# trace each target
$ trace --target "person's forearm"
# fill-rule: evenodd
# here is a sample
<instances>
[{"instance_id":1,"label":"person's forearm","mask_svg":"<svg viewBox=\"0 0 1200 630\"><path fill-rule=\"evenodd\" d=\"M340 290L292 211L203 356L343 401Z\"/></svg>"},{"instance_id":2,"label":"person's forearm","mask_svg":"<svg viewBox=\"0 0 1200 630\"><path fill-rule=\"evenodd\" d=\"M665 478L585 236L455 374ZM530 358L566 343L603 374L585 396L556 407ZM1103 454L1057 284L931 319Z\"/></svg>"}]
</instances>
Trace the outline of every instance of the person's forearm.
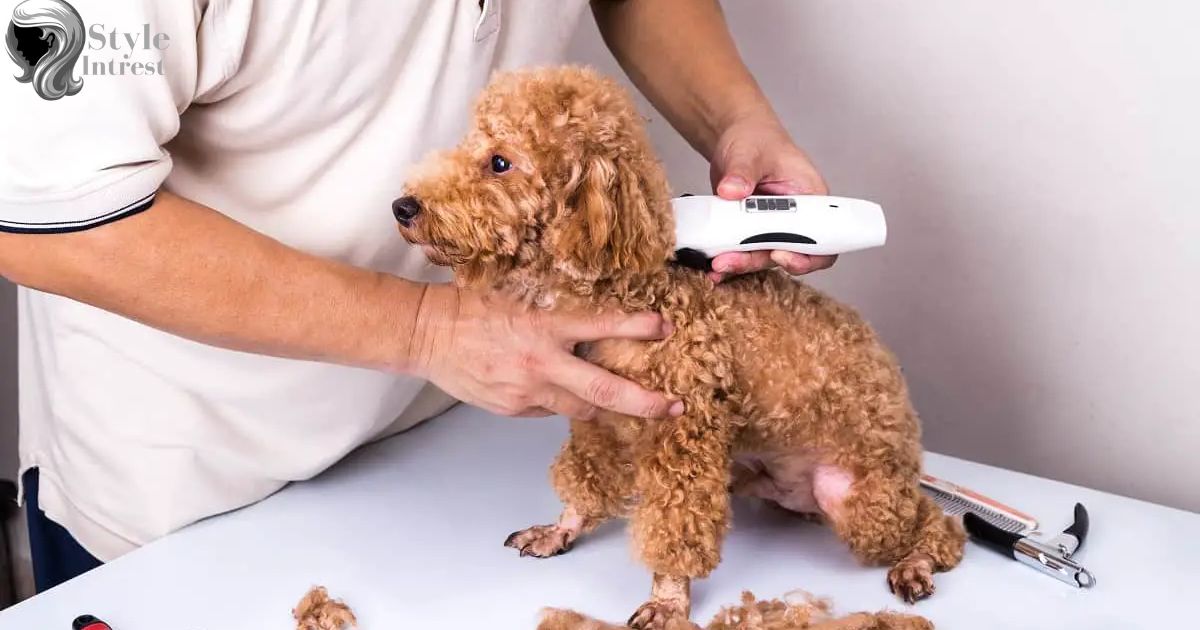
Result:
<instances>
[{"instance_id":1,"label":"person's forearm","mask_svg":"<svg viewBox=\"0 0 1200 630\"><path fill-rule=\"evenodd\" d=\"M164 192L149 211L105 226L73 234L37 235L0 234L0 274L19 284L78 300L186 338L234 350L397 371L410 368L409 352L417 314L427 286L302 253L258 233L206 207Z\"/></svg>"},{"instance_id":2,"label":"person's forearm","mask_svg":"<svg viewBox=\"0 0 1200 630\"><path fill-rule=\"evenodd\" d=\"M729 32L717 0L592 0L593 13L606 43L630 78L652 103L699 153L710 159L719 135L739 118L750 116L776 117L764 94L744 64Z\"/></svg>"}]
</instances>

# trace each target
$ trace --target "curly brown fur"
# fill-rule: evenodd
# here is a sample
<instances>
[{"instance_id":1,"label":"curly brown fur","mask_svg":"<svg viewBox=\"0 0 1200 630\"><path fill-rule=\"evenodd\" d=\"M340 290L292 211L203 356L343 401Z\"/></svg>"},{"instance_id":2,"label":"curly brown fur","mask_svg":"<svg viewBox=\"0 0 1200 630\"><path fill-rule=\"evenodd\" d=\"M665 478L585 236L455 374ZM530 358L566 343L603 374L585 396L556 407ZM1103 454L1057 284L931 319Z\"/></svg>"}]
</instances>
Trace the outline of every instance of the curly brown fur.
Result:
<instances>
[{"instance_id":1,"label":"curly brown fur","mask_svg":"<svg viewBox=\"0 0 1200 630\"><path fill-rule=\"evenodd\" d=\"M738 469L737 489L797 511L819 513L862 561L895 565L889 584L909 602L932 593L931 572L948 570L960 561L965 538L961 529L920 492L921 452L919 425L897 363L870 328L852 309L781 273L763 271L714 286L702 273L671 264L674 244L668 185L628 94L612 81L583 68L567 67L507 73L497 77L479 100L473 127L459 147L429 159L405 187L423 210L400 231L410 242L422 244L432 261L451 266L460 285L504 291L539 309L658 311L675 325L675 333L660 342L604 341L577 350L584 357L638 383L683 399L688 411L680 418L654 422L607 413L592 421L572 421L570 438L552 468L552 480L571 517L581 519L570 539L608 517L628 515L638 555L656 573L649 613L633 619L641 627L664 627L663 610L688 611L688 595L664 586L708 575L719 562L721 544L729 526L732 471ZM494 154L505 158L513 167L499 174L488 167Z\"/></svg>"},{"instance_id":2,"label":"curly brown fur","mask_svg":"<svg viewBox=\"0 0 1200 630\"><path fill-rule=\"evenodd\" d=\"M925 618L888 612L876 613L857 613L838 618L832 615L828 602L808 598L798 603L781 600L757 600L749 591L743 593L740 605L724 607L703 630L932 630L935 626ZM615 630L626 627L609 624L570 610L550 609L543 612L538 630ZM663 627L667 630L701 630L700 626L686 620L676 618Z\"/></svg>"},{"instance_id":3,"label":"curly brown fur","mask_svg":"<svg viewBox=\"0 0 1200 630\"><path fill-rule=\"evenodd\" d=\"M293 610L293 616L296 621L296 630L348 630L356 627L357 621L349 607L339 600L334 600L330 598L326 589L318 586L307 592Z\"/></svg>"},{"instance_id":4,"label":"curly brown fur","mask_svg":"<svg viewBox=\"0 0 1200 630\"><path fill-rule=\"evenodd\" d=\"M829 602L806 596L803 602L797 603L780 600L756 600L752 593L745 591L740 605L722 608L705 630L932 630L933 625L923 618L886 612L882 613L858 613L838 619L831 615ZM293 611L298 630L346 630L356 627L356 619L351 610L339 600L330 599L325 587L313 587L301 600ZM615 630L628 626L618 626L588 617L575 611L559 609L546 609L542 613L537 630ZM701 630L698 626L681 617L675 617L663 627L667 630Z\"/></svg>"}]
</instances>

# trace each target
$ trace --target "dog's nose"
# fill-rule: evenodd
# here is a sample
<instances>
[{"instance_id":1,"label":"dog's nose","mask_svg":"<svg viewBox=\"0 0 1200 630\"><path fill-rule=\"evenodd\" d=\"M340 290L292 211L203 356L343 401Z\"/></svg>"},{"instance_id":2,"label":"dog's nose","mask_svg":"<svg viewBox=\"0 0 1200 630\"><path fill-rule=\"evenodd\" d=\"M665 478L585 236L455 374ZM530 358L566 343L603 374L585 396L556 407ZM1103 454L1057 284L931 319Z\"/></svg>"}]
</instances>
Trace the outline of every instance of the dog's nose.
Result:
<instances>
[{"instance_id":1,"label":"dog's nose","mask_svg":"<svg viewBox=\"0 0 1200 630\"><path fill-rule=\"evenodd\" d=\"M397 221L406 227L410 225L412 221L421 211L421 206L419 201L414 197L410 195L395 200L392 204L393 213Z\"/></svg>"}]
</instances>

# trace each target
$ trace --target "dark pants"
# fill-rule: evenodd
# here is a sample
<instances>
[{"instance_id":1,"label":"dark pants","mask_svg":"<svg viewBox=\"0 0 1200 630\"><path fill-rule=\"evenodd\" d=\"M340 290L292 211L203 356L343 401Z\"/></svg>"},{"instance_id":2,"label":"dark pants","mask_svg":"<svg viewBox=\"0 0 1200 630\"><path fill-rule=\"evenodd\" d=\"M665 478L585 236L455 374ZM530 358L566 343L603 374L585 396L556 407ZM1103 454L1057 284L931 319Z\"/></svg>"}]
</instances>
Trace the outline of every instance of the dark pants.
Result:
<instances>
[{"instance_id":1,"label":"dark pants","mask_svg":"<svg viewBox=\"0 0 1200 630\"><path fill-rule=\"evenodd\" d=\"M40 593L80 575L103 564L85 550L62 526L50 520L40 508L38 501L39 476L36 469L30 469L23 475L24 495L36 590Z\"/></svg>"}]
</instances>

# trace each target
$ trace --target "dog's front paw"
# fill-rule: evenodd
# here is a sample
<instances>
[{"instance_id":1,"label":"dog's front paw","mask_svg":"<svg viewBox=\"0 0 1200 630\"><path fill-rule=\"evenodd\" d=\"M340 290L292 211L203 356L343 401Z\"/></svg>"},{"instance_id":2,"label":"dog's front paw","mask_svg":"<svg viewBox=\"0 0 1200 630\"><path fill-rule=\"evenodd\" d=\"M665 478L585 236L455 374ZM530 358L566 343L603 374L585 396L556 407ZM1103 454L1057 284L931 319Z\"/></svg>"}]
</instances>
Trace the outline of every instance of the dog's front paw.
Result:
<instances>
[{"instance_id":1,"label":"dog's front paw","mask_svg":"<svg viewBox=\"0 0 1200 630\"><path fill-rule=\"evenodd\" d=\"M505 541L503 545L519 550L522 557L529 556L540 558L545 558L562 554L570 550L574 541L574 534L567 529L556 525L535 526L512 533Z\"/></svg>"},{"instance_id":2,"label":"dog's front paw","mask_svg":"<svg viewBox=\"0 0 1200 630\"><path fill-rule=\"evenodd\" d=\"M669 627L679 627L674 624L669 624L674 620L686 621L687 613L685 607L675 600L653 599L640 606L629 619L626 625L636 630L665 630ZM684 623L682 627L689 627Z\"/></svg>"},{"instance_id":3,"label":"dog's front paw","mask_svg":"<svg viewBox=\"0 0 1200 630\"><path fill-rule=\"evenodd\" d=\"M933 559L925 554L912 554L898 562L888 573L888 582L892 592L911 604L931 596L935 590L933 579Z\"/></svg>"}]
</instances>

